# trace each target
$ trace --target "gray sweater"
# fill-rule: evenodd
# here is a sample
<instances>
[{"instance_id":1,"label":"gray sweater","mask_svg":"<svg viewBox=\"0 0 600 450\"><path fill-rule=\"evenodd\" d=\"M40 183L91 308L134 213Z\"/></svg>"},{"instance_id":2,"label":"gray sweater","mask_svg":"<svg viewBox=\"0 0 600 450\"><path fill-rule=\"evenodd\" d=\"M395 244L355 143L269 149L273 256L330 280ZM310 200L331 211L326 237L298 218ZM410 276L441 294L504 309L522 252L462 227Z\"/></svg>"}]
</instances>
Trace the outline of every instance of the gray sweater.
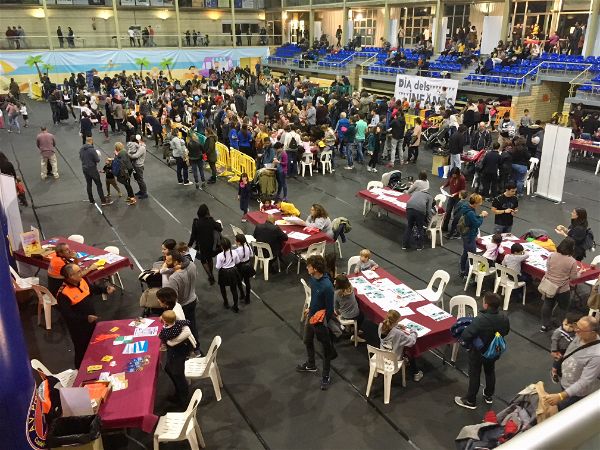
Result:
<instances>
[{"instance_id":1,"label":"gray sweater","mask_svg":"<svg viewBox=\"0 0 600 450\"><path fill-rule=\"evenodd\" d=\"M409 332L406 330L402 330L397 327L392 328L388 334L384 337L382 337L382 325L381 322L378 326L378 335L380 339L380 348L395 352L399 359L402 357L405 346L412 347L416 343L417 337L416 331L412 330Z\"/></svg>"},{"instance_id":2,"label":"gray sweater","mask_svg":"<svg viewBox=\"0 0 600 450\"><path fill-rule=\"evenodd\" d=\"M586 396L600 388L600 357L600 343L577 352L565 360L562 365L562 373L561 384L570 397L575 396L582 397ZM577 336L570 344L565 353L567 355L582 345Z\"/></svg>"},{"instance_id":3,"label":"gray sweater","mask_svg":"<svg viewBox=\"0 0 600 450\"><path fill-rule=\"evenodd\" d=\"M429 181L427 180L416 180L409 188L407 191L408 194L410 194L417 191L425 191L429 189Z\"/></svg>"},{"instance_id":4,"label":"gray sweater","mask_svg":"<svg viewBox=\"0 0 600 450\"><path fill-rule=\"evenodd\" d=\"M146 147L144 143L128 142L126 146L128 154L134 166L139 167L143 167L144 165L146 153Z\"/></svg>"},{"instance_id":5,"label":"gray sweater","mask_svg":"<svg viewBox=\"0 0 600 450\"><path fill-rule=\"evenodd\" d=\"M176 271L171 274L166 284L163 284L163 287L169 287L174 289L177 294L177 300L180 305L184 306L193 302L196 301L197 297L195 292L196 274L196 267L194 263L186 260L184 262L184 266L182 270Z\"/></svg>"},{"instance_id":6,"label":"gray sweater","mask_svg":"<svg viewBox=\"0 0 600 450\"><path fill-rule=\"evenodd\" d=\"M431 216L432 212L432 208L433 200L431 195L426 191L417 191L412 194L406 205L407 209L412 209L421 212L425 214L427 218Z\"/></svg>"},{"instance_id":7,"label":"gray sweater","mask_svg":"<svg viewBox=\"0 0 600 450\"><path fill-rule=\"evenodd\" d=\"M551 337L551 352L559 352L564 353L570 344L573 340L575 336L575 332L569 332L565 331L562 326L555 329Z\"/></svg>"},{"instance_id":8,"label":"gray sweater","mask_svg":"<svg viewBox=\"0 0 600 450\"><path fill-rule=\"evenodd\" d=\"M357 318L360 312L358 304L353 291L348 295L340 295L340 291L336 290L334 294L334 307L341 317L348 320Z\"/></svg>"}]
</instances>

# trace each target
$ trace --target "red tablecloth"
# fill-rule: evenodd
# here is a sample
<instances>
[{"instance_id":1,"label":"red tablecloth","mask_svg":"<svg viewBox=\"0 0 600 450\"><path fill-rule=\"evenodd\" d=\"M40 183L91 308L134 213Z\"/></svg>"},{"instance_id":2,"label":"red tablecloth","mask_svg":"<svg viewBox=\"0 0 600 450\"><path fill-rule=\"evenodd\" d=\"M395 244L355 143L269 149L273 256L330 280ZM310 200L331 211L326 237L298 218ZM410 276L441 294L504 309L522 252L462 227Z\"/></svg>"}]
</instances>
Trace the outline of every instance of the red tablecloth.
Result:
<instances>
[{"instance_id":1,"label":"red tablecloth","mask_svg":"<svg viewBox=\"0 0 600 450\"><path fill-rule=\"evenodd\" d=\"M131 261L126 257L121 255L122 259L111 264L106 263L101 270L95 270L88 273L85 277L86 281L93 283L116 273L120 270L128 267L133 268ZM55 245L59 243L68 243L70 249L76 252L82 252L91 255L103 255L108 253L102 249L75 242L63 237L56 237L43 241L42 246L46 244ZM47 270L49 266L49 260L41 257L27 257L21 248L13 253L16 260L42 269ZM80 262L80 267L85 268L93 264L96 260L88 260Z\"/></svg>"},{"instance_id":2,"label":"red tablecloth","mask_svg":"<svg viewBox=\"0 0 600 450\"><path fill-rule=\"evenodd\" d=\"M461 155L461 160L468 163L471 162L477 162L484 155L486 151L485 150L481 150L476 152L474 151L463 153Z\"/></svg>"},{"instance_id":3,"label":"red tablecloth","mask_svg":"<svg viewBox=\"0 0 600 450\"><path fill-rule=\"evenodd\" d=\"M379 200L377 193L365 189L358 191L357 196L366 200L372 204L377 206L383 209L396 215L402 216L406 216L406 208L401 207L397 205L384 200ZM398 201L406 203L410 198L410 194L402 194L396 197ZM389 188L385 187L386 188L383 189L393 191Z\"/></svg>"},{"instance_id":4,"label":"red tablecloth","mask_svg":"<svg viewBox=\"0 0 600 450\"><path fill-rule=\"evenodd\" d=\"M320 232L310 236L306 240L301 240L288 237L288 240L283 243L282 250L282 254L286 254L307 249L311 244L325 241L330 243L335 241L325 233ZM269 214L259 211L253 211L246 214L246 217L248 221L256 225L265 223ZM298 232L303 232L304 226L294 225L279 226L287 234L295 231ZM274 214L277 220L282 219L282 214Z\"/></svg>"},{"instance_id":5,"label":"red tablecloth","mask_svg":"<svg viewBox=\"0 0 600 450\"><path fill-rule=\"evenodd\" d=\"M99 412L103 428L107 429L124 428L138 428L148 433L152 432L159 418L154 413L154 407L160 355L160 339L156 336L134 338L133 342L144 340L148 341L148 351L140 354L122 354L125 344L113 345L113 339L109 339L96 343L92 343L97 335L104 334L112 334L109 330L116 326L120 328L113 333L123 336L133 335L135 328L128 325L133 319L120 320L99 322L96 326L94 333L83 360L77 377L74 383L74 387L78 387L84 381L98 379L100 372L108 372L112 374L124 372L129 385L126 389L110 393L106 401L102 404ZM150 356L150 360L143 370L138 372L125 372L126 365L132 358ZM117 366L111 367L108 362L100 361L104 355L112 355ZM91 365L103 365L102 370L88 374L86 368ZM160 322L156 317L150 326L161 326Z\"/></svg>"},{"instance_id":6,"label":"red tablecloth","mask_svg":"<svg viewBox=\"0 0 600 450\"><path fill-rule=\"evenodd\" d=\"M436 321L429 317L421 314L416 309L431 302L423 299L423 301L410 303L408 306L415 314L405 317L412 321L424 326L431 330L425 335L418 338L414 346L405 350L412 356L418 356L427 351L443 345L455 343L455 341L450 332L451 326L456 322L456 318L452 317L441 321ZM377 325L385 319L387 312L382 310L378 305L373 303L365 296L355 292L359 305L360 309L369 320ZM380 277L389 279L398 285L401 281L381 268L374 270ZM350 274L349 278L356 276L355 274Z\"/></svg>"},{"instance_id":7,"label":"red tablecloth","mask_svg":"<svg viewBox=\"0 0 600 450\"><path fill-rule=\"evenodd\" d=\"M575 139L570 142L570 149L571 151L575 150L580 151L587 151L587 152L600 154L600 146L596 145L593 145L592 141L585 140L581 139Z\"/></svg>"},{"instance_id":8,"label":"red tablecloth","mask_svg":"<svg viewBox=\"0 0 600 450\"><path fill-rule=\"evenodd\" d=\"M594 268L590 265L586 263L579 263L580 268L583 268L584 270L579 277L571 281L571 285L579 284L591 280L597 279L600 274L600 267ZM541 280L547 271L531 266L525 260L522 264L522 271L530 275L537 280ZM504 253L499 255L498 260L501 263L505 253L506 254L510 254L511 253L509 248L503 247ZM485 245L479 237L476 242L479 249L485 249ZM518 242L522 244L526 242L524 239L519 239L511 242Z\"/></svg>"}]
</instances>

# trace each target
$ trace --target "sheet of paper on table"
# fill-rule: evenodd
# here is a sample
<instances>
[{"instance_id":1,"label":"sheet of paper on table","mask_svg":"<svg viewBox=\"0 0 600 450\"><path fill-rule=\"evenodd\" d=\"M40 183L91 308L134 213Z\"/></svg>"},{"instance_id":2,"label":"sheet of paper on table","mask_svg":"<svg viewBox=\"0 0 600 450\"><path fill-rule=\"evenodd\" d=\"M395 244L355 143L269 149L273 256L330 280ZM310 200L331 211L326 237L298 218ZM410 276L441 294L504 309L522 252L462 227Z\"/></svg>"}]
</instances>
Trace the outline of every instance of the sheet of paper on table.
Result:
<instances>
[{"instance_id":1,"label":"sheet of paper on table","mask_svg":"<svg viewBox=\"0 0 600 450\"><path fill-rule=\"evenodd\" d=\"M291 238L299 240L305 240L311 236L311 235L295 231L288 233L288 236Z\"/></svg>"},{"instance_id":2,"label":"sheet of paper on table","mask_svg":"<svg viewBox=\"0 0 600 450\"><path fill-rule=\"evenodd\" d=\"M143 318L138 320L137 319L129 323L129 327L130 326L138 328L146 328L155 321L152 319L147 318Z\"/></svg>"},{"instance_id":3,"label":"sheet of paper on table","mask_svg":"<svg viewBox=\"0 0 600 450\"><path fill-rule=\"evenodd\" d=\"M307 225L305 221L297 217L293 216L284 216L283 219L287 222L294 225L297 225L306 227Z\"/></svg>"},{"instance_id":4,"label":"sheet of paper on table","mask_svg":"<svg viewBox=\"0 0 600 450\"><path fill-rule=\"evenodd\" d=\"M396 285L394 282L387 278L380 278L372 282L372 285L377 287L382 290L391 289L395 287Z\"/></svg>"},{"instance_id":5,"label":"sheet of paper on table","mask_svg":"<svg viewBox=\"0 0 600 450\"><path fill-rule=\"evenodd\" d=\"M93 259L106 261L107 264L112 264L120 261L124 259L124 257L122 256L111 253L106 253L106 254L94 256Z\"/></svg>"},{"instance_id":6,"label":"sheet of paper on table","mask_svg":"<svg viewBox=\"0 0 600 450\"><path fill-rule=\"evenodd\" d=\"M349 280L352 286L356 288L360 285L369 284L369 282L362 276L357 276L355 277L349 278Z\"/></svg>"},{"instance_id":7,"label":"sheet of paper on table","mask_svg":"<svg viewBox=\"0 0 600 450\"><path fill-rule=\"evenodd\" d=\"M379 278L379 275L374 271L370 270L366 270L361 272L363 276L370 280L373 279Z\"/></svg>"},{"instance_id":8,"label":"sheet of paper on table","mask_svg":"<svg viewBox=\"0 0 600 450\"><path fill-rule=\"evenodd\" d=\"M119 336L113 341L113 345L118 345L122 344L129 343L133 342L133 336Z\"/></svg>"},{"instance_id":9,"label":"sheet of paper on table","mask_svg":"<svg viewBox=\"0 0 600 450\"><path fill-rule=\"evenodd\" d=\"M426 316L431 318L436 321L440 321L445 320L453 316L434 304L430 303L417 308L417 311Z\"/></svg>"},{"instance_id":10,"label":"sheet of paper on table","mask_svg":"<svg viewBox=\"0 0 600 450\"><path fill-rule=\"evenodd\" d=\"M108 378L108 381L110 381L112 391L116 391L123 390L128 388L128 381L124 372L120 372L112 375Z\"/></svg>"},{"instance_id":11,"label":"sheet of paper on table","mask_svg":"<svg viewBox=\"0 0 600 450\"><path fill-rule=\"evenodd\" d=\"M137 354L146 352L148 349L148 342L144 340L145 341L139 341L131 343L125 345L123 352L123 354Z\"/></svg>"},{"instance_id":12,"label":"sheet of paper on table","mask_svg":"<svg viewBox=\"0 0 600 450\"><path fill-rule=\"evenodd\" d=\"M154 336L158 335L158 326L154 327L140 328L139 327L134 330L134 337L139 337Z\"/></svg>"},{"instance_id":13,"label":"sheet of paper on table","mask_svg":"<svg viewBox=\"0 0 600 450\"><path fill-rule=\"evenodd\" d=\"M411 308L407 307L402 307L398 309L398 313L399 312L401 316L405 316L414 315L414 311Z\"/></svg>"},{"instance_id":14,"label":"sheet of paper on table","mask_svg":"<svg viewBox=\"0 0 600 450\"><path fill-rule=\"evenodd\" d=\"M274 209L265 210L264 213L269 214L276 214L280 213L280 210L276 208L272 208Z\"/></svg>"},{"instance_id":15,"label":"sheet of paper on table","mask_svg":"<svg viewBox=\"0 0 600 450\"><path fill-rule=\"evenodd\" d=\"M430 329L410 320L411 319L403 319L398 323L404 326L409 330L414 331L417 333L417 337L421 337L425 335L431 331Z\"/></svg>"}]
</instances>

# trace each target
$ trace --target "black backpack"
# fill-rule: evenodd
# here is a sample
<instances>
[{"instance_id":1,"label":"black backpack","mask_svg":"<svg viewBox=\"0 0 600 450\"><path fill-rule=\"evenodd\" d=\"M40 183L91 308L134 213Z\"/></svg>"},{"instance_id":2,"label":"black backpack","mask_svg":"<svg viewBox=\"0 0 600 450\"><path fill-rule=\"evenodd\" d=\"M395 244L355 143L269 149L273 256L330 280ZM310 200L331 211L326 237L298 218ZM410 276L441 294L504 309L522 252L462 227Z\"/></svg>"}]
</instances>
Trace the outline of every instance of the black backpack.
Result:
<instances>
[{"instance_id":1,"label":"black backpack","mask_svg":"<svg viewBox=\"0 0 600 450\"><path fill-rule=\"evenodd\" d=\"M297 150L298 148L298 144L295 138L296 137L292 137L288 146L288 149L293 150Z\"/></svg>"},{"instance_id":2,"label":"black backpack","mask_svg":"<svg viewBox=\"0 0 600 450\"><path fill-rule=\"evenodd\" d=\"M586 229L586 234L583 243L583 247L586 251L589 250L593 249L596 245L594 238L594 236L590 228Z\"/></svg>"}]
</instances>

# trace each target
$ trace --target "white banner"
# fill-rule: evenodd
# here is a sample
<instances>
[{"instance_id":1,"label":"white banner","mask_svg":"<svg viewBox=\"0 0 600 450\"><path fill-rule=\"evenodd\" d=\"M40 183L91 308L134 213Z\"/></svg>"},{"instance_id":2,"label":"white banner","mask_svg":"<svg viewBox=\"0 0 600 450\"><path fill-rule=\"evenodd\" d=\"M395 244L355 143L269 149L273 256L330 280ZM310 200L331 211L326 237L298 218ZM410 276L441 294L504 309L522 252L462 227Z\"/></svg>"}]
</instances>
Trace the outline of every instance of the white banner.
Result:
<instances>
[{"instance_id":1,"label":"white banner","mask_svg":"<svg viewBox=\"0 0 600 450\"><path fill-rule=\"evenodd\" d=\"M400 100L406 98L410 101L418 101L430 103L439 103L439 97L442 91L442 87L446 87L446 93L447 103L455 104L458 88L458 80L448 79L440 79L410 75L398 74L395 89L395 98Z\"/></svg>"}]
</instances>

